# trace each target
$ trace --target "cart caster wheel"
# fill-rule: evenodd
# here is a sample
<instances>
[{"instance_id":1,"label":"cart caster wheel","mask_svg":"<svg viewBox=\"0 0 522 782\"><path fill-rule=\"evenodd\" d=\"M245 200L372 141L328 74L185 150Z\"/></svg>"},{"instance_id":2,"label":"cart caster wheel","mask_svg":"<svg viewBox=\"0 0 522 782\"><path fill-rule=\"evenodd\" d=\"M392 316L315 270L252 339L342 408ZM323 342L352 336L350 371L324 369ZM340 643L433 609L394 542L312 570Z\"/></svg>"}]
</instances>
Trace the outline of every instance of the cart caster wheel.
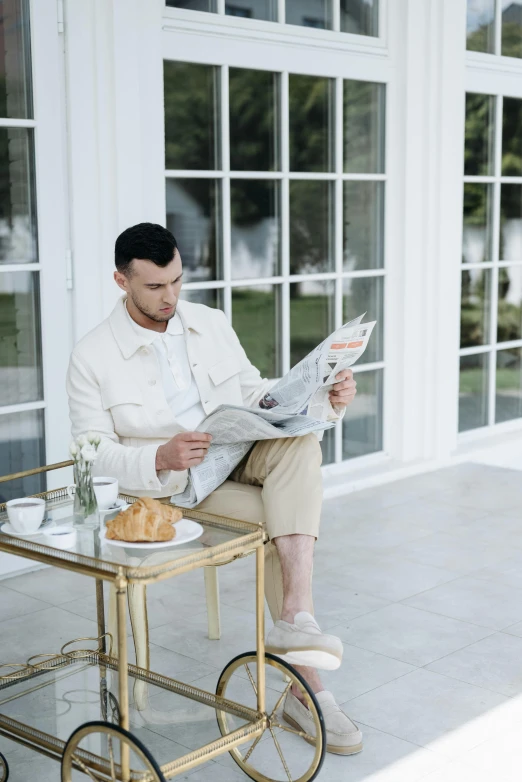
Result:
<instances>
[{"instance_id":1,"label":"cart caster wheel","mask_svg":"<svg viewBox=\"0 0 522 782\"><path fill-rule=\"evenodd\" d=\"M314 694L307 683L293 667L274 655L265 653L266 707L265 714L267 726L262 734L229 751L231 756L245 774L257 782L312 782L320 771L326 751L326 734L322 714ZM254 651L235 657L224 669L219 678L216 691L217 695L257 710L257 656ZM286 695L294 683L298 687L314 721L314 736L309 735L290 726L283 718L283 708ZM225 735L248 724L244 719L217 709L216 714L221 734Z\"/></svg>"},{"instance_id":2,"label":"cart caster wheel","mask_svg":"<svg viewBox=\"0 0 522 782\"><path fill-rule=\"evenodd\" d=\"M7 782L9 775L9 767L6 759L2 753L0 753L0 782Z\"/></svg>"},{"instance_id":3,"label":"cart caster wheel","mask_svg":"<svg viewBox=\"0 0 522 782\"><path fill-rule=\"evenodd\" d=\"M102 721L92 721L84 724L72 733L64 749L61 767L61 782L79 782L83 773L91 780L128 782L132 778L139 778L147 772L147 779L157 782L166 782L161 769L149 751L141 741L131 733L117 725ZM120 763L123 749L128 756L130 772L124 775Z\"/></svg>"}]
</instances>

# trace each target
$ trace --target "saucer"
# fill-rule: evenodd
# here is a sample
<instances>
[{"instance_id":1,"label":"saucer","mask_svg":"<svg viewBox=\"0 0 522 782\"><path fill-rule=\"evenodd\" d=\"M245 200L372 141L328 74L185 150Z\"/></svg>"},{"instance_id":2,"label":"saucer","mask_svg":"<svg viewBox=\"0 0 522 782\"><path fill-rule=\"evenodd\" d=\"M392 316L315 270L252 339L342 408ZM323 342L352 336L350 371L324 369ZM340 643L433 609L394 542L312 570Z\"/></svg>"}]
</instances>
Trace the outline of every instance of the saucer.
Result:
<instances>
[{"instance_id":1,"label":"saucer","mask_svg":"<svg viewBox=\"0 0 522 782\"><path fill-rule=\"evenodd\" d=\"M52 520L51 522L45 522L39 527L37 531L29 533L23 533L15 531L9 522L5 522L0 528L0 531L4 534L13 536L18 537L30 537L37 536L42 534L56 525Z\"/></svg>"},{"instance_id":2,"label":"saucer","mask_svg":"<svg viewBox=\"0 0 522 782\"><path fill-rule=\"evenodd\" d=\"M99 512L102 514L110 513L118 511L119 512L125 510L130 506L122 499L118 498L114 504L108 508L98 508Z\"/></svg>"}]
</instances>

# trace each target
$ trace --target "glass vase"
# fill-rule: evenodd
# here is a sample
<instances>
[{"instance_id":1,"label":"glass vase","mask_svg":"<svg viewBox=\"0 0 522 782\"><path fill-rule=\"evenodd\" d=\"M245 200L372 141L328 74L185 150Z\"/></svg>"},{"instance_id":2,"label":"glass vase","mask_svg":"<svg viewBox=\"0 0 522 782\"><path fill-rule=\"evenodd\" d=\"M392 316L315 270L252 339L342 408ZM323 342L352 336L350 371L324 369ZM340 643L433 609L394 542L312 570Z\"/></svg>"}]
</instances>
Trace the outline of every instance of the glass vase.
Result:
<instances>
[{"instance_id":1,"label":"glass vase","mask_svg":"<svg viewBox=\"0 0 522 782\"><path fill-rule=\"evenodd\" d=\"M73 526L78 529L94 529L99 527L99 520L98 507L92 479L92 462L78 462L74 464L74 478L75 490L73 514Z\"/></svg>"}]
</instances>

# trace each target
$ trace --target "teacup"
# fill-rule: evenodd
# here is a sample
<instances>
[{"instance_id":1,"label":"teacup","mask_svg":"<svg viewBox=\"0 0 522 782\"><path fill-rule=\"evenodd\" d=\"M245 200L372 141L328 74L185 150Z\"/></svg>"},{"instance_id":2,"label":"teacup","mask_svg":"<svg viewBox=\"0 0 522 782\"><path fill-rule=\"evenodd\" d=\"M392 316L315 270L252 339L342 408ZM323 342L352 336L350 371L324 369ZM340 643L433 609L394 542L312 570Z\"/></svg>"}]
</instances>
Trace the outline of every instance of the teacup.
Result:
<instances>
[{"instance_id":1,"label":"teacup","mask_svg":"<svg viewBox=\"0 0 522 782\"><path fill-rule=\"evenodd\" d=\"M38 498L29 497L11 500L6 503L6 508L9 521L15 532L26 534L35 533L39 528L43 520L45 513L45 500Z\"/></svg>"},{"instance_id":2,"label":"teacup","mask_svg":"<svg viewBox=\"0 0 522 782\"><path fill-rule=\"evenodd\" d=\"M115 504L118 497L118 479L110 477L93 477L93 486L99 510L107 510ZM66 488L69 495L73 500L74 496L74 492L76 488L75 484L72 484Z\"/></svg>"},{"instance_id":3,"label":"teacup","mask_svg":"<svg viewBox=\"0 0 522 782\"><path fill-rule=\"evenodd\" d=\"M118 479L109 477L95 477L93 480L93 484L98 506L102 510L106 510L112 507L117 502L119 488Z\"/></svg>"}]
</instances>

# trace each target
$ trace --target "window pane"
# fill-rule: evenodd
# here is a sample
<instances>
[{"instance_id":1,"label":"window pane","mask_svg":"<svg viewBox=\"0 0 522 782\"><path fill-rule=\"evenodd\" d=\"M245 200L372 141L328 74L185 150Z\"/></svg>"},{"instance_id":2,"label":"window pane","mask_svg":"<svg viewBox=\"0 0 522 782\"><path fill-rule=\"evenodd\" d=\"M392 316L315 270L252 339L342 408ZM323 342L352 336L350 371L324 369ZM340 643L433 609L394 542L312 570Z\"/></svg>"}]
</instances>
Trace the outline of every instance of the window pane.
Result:
<instances>
[{"instance_id":1,"label":"window pane","mask_svg":"<svg viewBox=\"0 0 522 782\"><path fill-rule=\"evenodd\" d=\"M462 348L481 345L489 343L490 306L491 294L491 274L490 270L472 269L462 270L461 303L461 330L460 343Z\"/></svg>"},{"instance_id":2,"label":"window pane","mask_svg":"<svg viewBox=\"0 0 522 782\"><path fill-rule=\"evenodd\" d=\"M232 324L250 361L258 368L263 377L275 378L281 375L280 348L279 342L281 333L280 320L280 286L263 285L249 288L232 288Z\"/></svg>"},{"instance_id":3,"label":"window pane","mask_svg":"<svg viewBox=\"0 0 522 782\"><path fill-rule=\"evenodd\" d=\"M493 96L471 93L467 93L466 99L465 146L465 175L494 175L494 135L495 113L495 100Z\"/></svg>"},{"instance_id":4,"label":"window pane","mask_svg":"<svg viewBox=\"0 0 522 782\"><path fill-rule=\"evenodd\" d=\"M464 185L463 243L463 263L479 263L492 260L492 224L493 202L493 189L491 185L476 183L469 183Z\"/></svg>"},{"instance_id":5,"label":"window pane","mask_svg":"<svg viewBox=\"0 0 522 782\"><path fill-rule=\"evenodd\" d=\"M290 274L334 271L334 190L333 183L321 181L290 181Z\"/></svg>"},{"instance_id":6,"label":"window pane","mask_svg":"<svg viewBox=\"0 0 522 782\"><path fill-rule=\"evenodd\" d=\"M298 25L321 29L332 29L332 17L331 0L286 0L286 23L291 24Z\"/></svg>"},{"instance_id":7,"label":"window pane","mask_svg":"<svg viewBox=\"0 0 522 782\"><path fill-rule=\"evenodd\" d=\"M265 71L231 68L229 72L230 138L230 170L247 171L271 171L279 168L278 98L279 92L278 86L279 80L278 74Z\"/></svg>"},{"instance_id":8,"label":"window pane","mask_svg":"<svg viewBox=\"0 0 522 782\"><path fill-rule=\"evenodd\" d=\"M0 128L0 263L28 263L37 261L37 243L34 180L33 141L32 131L24 129Z\"/></svg>"},{"instance_id":9,"label":"window pane","mask_svg":"<svg viewBox=\"0 0 522 782\"><path fill-rule=\"evenodd\" d=\"M218 114L219 96L218 85L219 69L215 66L165 61L164 66L165 145L166 169L186 169L213 170L220 167L219 153Z\"/></svg>"},{"instance_id":10,"label":"window pane","mask_svg":"<svg viewBox=\"0 0 522 782\"><path fill-rule=\"evenodd\" d=\"M290 74L289 79L289 119L290 141L290 170L297 172L328 172L334 170L333 115L333 80L327 78Z\"/></svg>"},{"instance_id":11,"label":"window pane","mask_svg":"<svg viewBox=\"0 0 522 782\"><path fill-rule=\"evenodd\" d=\"M44 420L43 410L37 410L5 415L0 415L0 475L6 475L39 467L45 465ZM5 502L9 500L45 491L46 487L45 475L36 475L0 484L0 502Z\"/></svg>"},{"instance_id":12,"label":"window pane","mask_svg":"<svg viewBox=\"0 0 522 782\"><path fill-rule=\"evenodd\" d=\"M181 295L181 299L191 302L201 304L218 309L224 310L223 299L223 289L210 289L188 290L182 287Z\"/></svg>"},{"instance_id":13,"label":"window pane","mask_svg":"<svg viewBox=\"0 0 522 782\"><path fill-rule=\"evenodd\" d=\"M355 376L357 383L357 394L353 403L348 406L343 421L343 458L347 459L360 456L382 450L383 370L374 370L366 372L357 372Z\"/></svg>"},{"instance_id":14,"label":"window pane","mask_svg":"<svg viewBox=\"0 0 522 782\"><path fill-rule=\"evenodd\" d=\"M495 0L468 0L467 5L467 49L475 51L494 53L495 37L494 31L495 25Z\"/></svg>"},{"instance_id":15,"label":"window pane","mask_svg":"<svg viewBox=\"0 0 522 782\"><path fill-rule=\"evenodd\" d=\"M267 277L279 274L280 237L279 183L275 181L248 180L232 180L231 185L231 245L232 279L239 279Z\"/></svg>"},{"instance_id":16,"label":"window pane","mask_svg":"<svg viewBox=\"0 0 522 782\"><path fill-rule=\"evenodd\" d=\"M501 342L522 339L522 265L508 267L500 267L498 271L499 276L498 289L498 316L497 341Z\"/></svg>"},{"instance_id":17,"label":"window pane","mask_svg":"<svg viewBox=\"0 0 522 782\"><path fill-rule=\"evenodd\" d=\"M220 227L220 184L219 180L199 179L167 179L166 184L167 227L175 236L183 263L184 280L188 282L193 281L206 281L222 278Z\"/></svg>"},{"instance_id":18,"label":"window pane","mask_svg":"<svg viewBox=\"0 0 522 782\"><path fill-rule=\"evenodd\" d=\"M515 0L502 0L502 55L507 56L522 58L522 3Z\"/></svg>"},{"instance_id":19,"label":"window pane","mask_svg":"<svg viewBox=\"0 0 522 782\"><path fill-rule=\"evenodd\" d=\"M170 7L175 7L193 10L211 12L217 13L217 0L166 0L166 5Z\"/></svg>"},{"instance_id":20,"label":"window pane","mask_svg":"<svg viewBox=\"0 0 522 782\"><path fill-rule=\"evenodd\" d=\"M293 367L330 334L335 329L335 304L334 297L335 285L334 281L314 281L310 280L290 284L290 362Z\"/></svg>"},{"instance_id":21,"label":"window pane","mask_svg":"<svg viewBox=\"0 0 522 782\"><path fill-rule=\"evenodd\" d=\"M324 430L322 441L321 439L320 443L322 452L322 465L330 464L335 462L335 428Z\"/></svg>"},{"instance_id":22,"label":"window pane","mask_svg":"<svg viewBox=\"0 0 522 782\"><path fill-rule=\"evenodd\" d=\"M234 0L231 2L226 2L225 7L225 14L238 17L277 21L277 0Z\"/></svg>"},{"instance_id":23,"label":"window pane","mask_svg":"<svg viewBox=\"0 0 522 782\"><path fill-rule=\"evenodd\" d=\"M498 423L522 417L522 348L514 348L507 350L497 351L495 415L495 422Z\"/></svg>"},{"instance_id":24,"label":"window pane","mask_svg":"<svg viewBox=\"0 0 522 782\"><path fill-rule=\"evenodd\" d=\"M502 174L506 176L522 176L522 100L513 98L504 97L503 102L503 127L502 150Z\"/></svg>"},{"instance_id":25,"label":"window pane","mask_svg":"<svg viewBox=\"0 0 522 782\"><path fill-rule=\"evenodd\" d=\"M459 421L459 433L487 425L488 420L488 362L489 354L484 353L468 356L462 356L460 360Z\"/></svg>"},{"instance_id":26,"label":"window pane","mask_svg":"<svg viewBox=\"0 0 522 782\"><path fill-rule=\"evenodd\" d=\"M29 11L29 3L25 0L12 0L0 3L0 118L32 118L32 112Z\"/></svg>"},{"instance_id":27,"label":"window pane","mask_svg":"<svg viewBox=\"0 0 522 782\"><path fill-rule=\"evenodd\" d=\"M378 17L379 5L378 0L341 0L341 31L361 35L378 36Z\"/></svg>"},{"instance_id":28,"label":"window pane","mask_svg":"<svg viewBox=\"0 0 522 782\"><path fill-rule=\"evenodd\" d=\"M344 171L351 173L384 173L384 148L385 136L384 132L385 110L385 85L376 83L365 82L350 80L344 80Z\"/></svg>"},{"instance_id":29,"label":"window pane","mask_svg":"<svg viewBox=\"0 0 522 782\"><path fill-rule=\"evenodd\" d=\"M40 333L40 320L37 273L25 272L7 273L0 273L0 405L9 405L39 400L43 397Z\"/></svg>"},{"instance_id":30,"label":"window pane","mask_svg":"<svg viewBox=\"0 0 522 782\"><path fill-rule=\"evenodd\" d=\"M345 271L379 268L383 267L383 251L384 183L380 182L358 181L349 181L344 183L344 207L343 266Z\"/></svg>"},{"instance_id":31,"label":"window pane","mask_svg":"<svg viewBox=\"0 0 522 782\"><path fill-rule=\"evenodd\" d=\"M348 322L366 311L365 322L377 320L377 323L371 336L366 350L360 363L370 363L383 360L383 331L384 309L384 277L355 278L343 279L343 322Z\"/></svg>"},{"instance_id":32,"label":"window pane","mask_svg":"<svg viewBox=\"0 0 522 782\"><path fill-rule=\"evenodd\" d=\"M500 246L500 260L505 261L509 261L513 260L518 261L522 260L522 185L510 184L503 184L501 187L501 223Z\"/></svg>"}]
</instances>

